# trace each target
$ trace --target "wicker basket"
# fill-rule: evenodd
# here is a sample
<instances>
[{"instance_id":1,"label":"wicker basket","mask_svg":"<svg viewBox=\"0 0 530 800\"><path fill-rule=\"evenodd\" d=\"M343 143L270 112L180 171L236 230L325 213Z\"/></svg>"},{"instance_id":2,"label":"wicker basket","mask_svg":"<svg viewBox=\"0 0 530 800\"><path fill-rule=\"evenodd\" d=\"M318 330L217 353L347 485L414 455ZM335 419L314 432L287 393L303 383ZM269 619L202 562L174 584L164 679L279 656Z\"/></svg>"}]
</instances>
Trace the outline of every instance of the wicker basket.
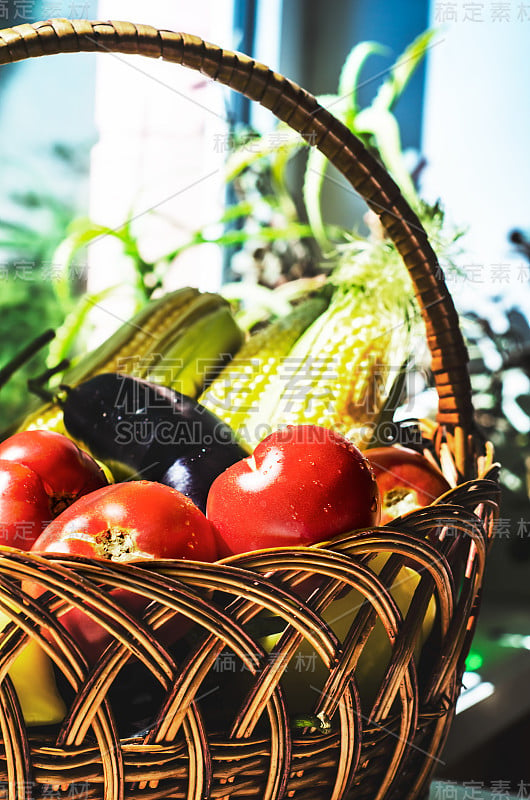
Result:
<instances>
[{"instance_id":1,"label":"wicker basket","mask_svg":"<svg viewBox=\"0 0 530 800\"><path fill-rule=\"evenodd\" d=\"M368 154L358 140L308 93L263 65L190 36L127 23L54 20L0 31L0 63L62 52L99 51L140 54L183 64L241 92L266 107L317 146L344 175L378 215L409 269L425 321L439 403L438 423L431 432L432 448L446 469L456 470L459 485L431 506L387 526L343 536L324 546L262 551L241 556L224 565L178 561L128 565L5 550L0 557L0 609L14 620L0 635L0 721L3 746L0 755L0 788L11 798L43 797L170 798L334 798L415 798L425 796L449 730L478 611L484 568L498 502L497 467L475 433L466 353L453 303L422 226L380 164ZM48 651L68 700L68 715L58 728L26 728L15 690L6 672L30 636ZM301 673L309 698L308 719L294 727L280 676L285 664L292 665L304 638L322 663L325 677L318 693L311 690L314 675ZM91 671L59 619L69 606L81 608L113 633L114 641ZM356 665L378 617L383 623L392 656L369 705L359 693ZM369 601L352 610L351 628L342 642L321 616L351 586ZM147 694L151 717L144 731L124 731L119 709L132 702L138 681ZM404 618L388 589L404 564L417 571L419 583ZM258 614L274 613L288 626L271 655L265 652L252 624ZM188 616L194 623L183 649L164 647L158 628L177 614ZM141 620L116 605L110 591L118 586L140 593L153 600ZM419 659L413 656L426 610L434 596L437 620ZM22 591L27 579L48 589L37 602ZM301 599L300 583L318 575L318 585L309 598ZM369 569L372 556L381 552L392 554L380 572Z\"/></svg>"}]
</instances>

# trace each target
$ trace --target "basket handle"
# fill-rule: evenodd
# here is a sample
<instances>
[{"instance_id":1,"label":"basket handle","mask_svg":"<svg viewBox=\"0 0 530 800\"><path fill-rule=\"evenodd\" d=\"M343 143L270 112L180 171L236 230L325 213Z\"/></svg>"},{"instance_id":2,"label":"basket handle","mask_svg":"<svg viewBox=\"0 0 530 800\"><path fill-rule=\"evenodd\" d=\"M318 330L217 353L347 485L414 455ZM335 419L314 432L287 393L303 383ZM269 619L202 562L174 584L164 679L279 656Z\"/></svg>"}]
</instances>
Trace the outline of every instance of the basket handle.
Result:
<instances>
[{"instance_id":1,"label":"basket handle","mask_svg":"<svg viewBox=\"0 0 530 800\"><path fill-rule=\"evenodd\" d=\"M467 444L474 430L467 348L460 330L458 316L437 259L420 222L385 169L344 125L318 103L315 97L288 79L242 54L225 50L194 36L121 21L97 22L78 20L55 19L33 24L25 24L0 31L0 64L40 56L65 52L100 51L142 55L178 63L198 71L260 103L317 147L340 171L380 219L387 234L394 243L410 274L426 327L427 339L432 358L432 369L439 400L437 422L452 434L456 466L463 475L469 472L471 455Z\"/></svg>"}]
</instances>

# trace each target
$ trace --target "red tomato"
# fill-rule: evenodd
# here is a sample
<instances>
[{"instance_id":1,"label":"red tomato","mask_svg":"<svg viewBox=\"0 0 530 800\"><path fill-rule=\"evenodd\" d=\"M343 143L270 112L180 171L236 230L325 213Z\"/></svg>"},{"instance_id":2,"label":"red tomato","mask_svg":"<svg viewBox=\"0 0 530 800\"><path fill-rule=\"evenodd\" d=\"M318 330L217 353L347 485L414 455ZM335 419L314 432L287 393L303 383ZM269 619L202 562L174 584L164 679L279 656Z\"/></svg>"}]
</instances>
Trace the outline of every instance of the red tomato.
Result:
<instances>
[{"instance_id":1,"label":"red tomato","mask_svg":"<svg viewBox=\"0 0 530 800\"><path fill-rule=\"evenodd\" d=\"M377 524L379 517L379 499L377 485L369 464L360 451L343 436L325 428L311 425L286 426L265 438L255 449L253 455L232 465L217 477L210 489L207 504L207 515L217 531L220 552L223 556L269 547L291 545L307 545L328 539L347 531Z\"/></svg>"},{"instance_id":2,"label":"red tomato","mask_svg":"<svg viewBox=\"0 0 530 800\"><path fill-rule=\"evenodd\" d=\"M49 524L32 548L36 552L80 555L117 561L142 561L146 559L176 559L180 558L207 561L215 560L217 552L212 526L191 500L168 486L146 481L133 481L108 486L79 499ZM81 611L74 610L64 613L61 621L69 629L89 661L94 663L111 640L108 633ZM148 601L137 594L123 590L112 590L112 595L131 612L138 614L144 610Z\"/></svg>"},{"instance_id":3,"label":"red tomato","mask_svg":"<svg viewBox=\"0 0 530 800\"><path fill-rule=\"evenodd\" d=\"M39 476L27 466L9 461L0 460L0 544L25 550L29 550L41 533L43 528L51 518L49 500L43 484Z\"/></svg>"},{"instance_id":4,"label":"red tomato","mask_svg":"<svg viewBox=\"0 0 530 800\"><path fill-rule=\"evenodd\" d=\"M83 451L71 440L67 437L55 432L42 430L31 430L17 433L0 443L0 458L26 465L39 475L50 498L51 506L51 517L55 516L81 496L107 485L107 481L102 470L90 455Z\"/></svg>"},{"instance_id":5,"label":"red tomato","mask_svg":"<svg viewBox=\"0 0 530 800\"><path fill-rule=\"evenodd\" d=\"M429 505L442 494L451 488L443 473L419 452L397 445L366 450L365 454L372 466L381 493L381 525L407 512Z\"/></svg>"}]
</instances>

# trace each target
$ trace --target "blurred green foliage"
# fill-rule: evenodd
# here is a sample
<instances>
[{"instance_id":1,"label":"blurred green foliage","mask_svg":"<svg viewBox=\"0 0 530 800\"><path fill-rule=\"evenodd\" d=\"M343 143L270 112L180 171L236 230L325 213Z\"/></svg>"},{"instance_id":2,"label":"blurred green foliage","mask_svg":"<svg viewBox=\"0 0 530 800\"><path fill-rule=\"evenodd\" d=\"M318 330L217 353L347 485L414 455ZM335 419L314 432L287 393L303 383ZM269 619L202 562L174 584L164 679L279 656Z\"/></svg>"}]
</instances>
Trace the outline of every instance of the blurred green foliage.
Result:
<instances>
[{"instance_id":1,"label":"blurred green foliage","mask_svg":"<svg viewBox=\"0 0 530 800\"><path fill-rule=\"evenodd\" d=\"M4 366L23 348L46 330L59 328L83 289L83 266L65 276L61 265L55 257L56 249L63 240L70 224L79 212L77 184L88 172L88 147L79 150L60 143L53 145L48 157L56 168L59 179L52 184L37 186L29 190L14 189L3 201L3 210L0 222L0 260L1 306L0 320L1 346L0 367ZM0 400L0 428L4 429L22 415L28 403L27 380L45 370L48 351L46 347L41 350L13 375L2 389ZM30 162L17 165L21 174L31 173Z\"/></svg>"},{"instance_id":2,"label":"blurred green foliage","mask_svg":"<svg viewBox=\"0 0 530 800\"><path fill-rule=\"evenodd\" d=\"M57 300L53 285L43 280L32 280L30 289L27 282L13 277L2 279L2 311L0 315L0 335L2 359L2 366L11 361L25 345L31 342L48 328L57 328L63 320L63 315ZM16 371L2 390L0 405L0 429L6 427L23 414L28 402L27 379L38 374L45 370L46 350L45 348L34 356L22 367Z\"/></svg>"}]
</instances>

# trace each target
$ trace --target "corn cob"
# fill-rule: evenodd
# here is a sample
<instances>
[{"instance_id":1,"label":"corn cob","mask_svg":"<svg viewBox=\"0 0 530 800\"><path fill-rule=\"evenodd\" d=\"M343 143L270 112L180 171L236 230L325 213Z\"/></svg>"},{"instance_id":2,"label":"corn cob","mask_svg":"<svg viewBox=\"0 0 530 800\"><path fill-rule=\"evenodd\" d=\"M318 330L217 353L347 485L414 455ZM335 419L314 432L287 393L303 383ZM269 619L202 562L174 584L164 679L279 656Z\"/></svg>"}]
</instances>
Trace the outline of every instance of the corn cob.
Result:
<instances>
[{"instance_id":1,"label":"corn cob","mask_svg":"<svg viewBox=\"0 0 530 800\"><path fill-rule=\"evenodd\" d=\"M154 360L145 377L150 380L161 385L170 386L174 389L191 397L198 397L205 385L209 384L243 344L244 335L236 323L228 306L218 306L207 314L200 317L184 331L172 345L167 345L167 351L162 347L162 354Z\"/></svg>"},{"instance_id":2,"label":"corn cob","mask_svg":"<svg viewBox=\"0 0 530 800\"><path fill-rule=\"evenodd\" d=\"M136 315L117 330L115 334L94 351L81 358L79 362L64 374L62 382L73 387L97 374L107 372L120 372L138 377L148 377L155 382L167 381L177 389L182 369L186 388L195 398L202 389L208 376L213 374L237 351L243 340L243 335L230 312L228 302L216 293L201 293L196 289L184 288L149 303ZM64 433L61 408L56 402L50 402L30 414L24 421L19 430L41 428L52 429ZM193 356L194 345L200 358Z\"/></svg>"},{"instance_id":3,"label":"corn cob","mask_svg":"<svg viewBox=\"0 0 530 800\"><path fill-rule=\"evenodd\" d=\"M294 343L324 310L328 301L324 293L305 299L286 316L270 323L267 327L252 335L199 399L202 404L229 425L242 443L253 442L255 437L245 428L245 423L253 417L253 409L259 406L262 393L266 391L282 366L285 355L289 353Z\"/></svg>"},{"instance_id":4,"label":"corn cob","mask_svg":"<svg viewBox=\"0 0 530 800\"><path fill-rule=\"evenodd\" d=\"M409 345L407 326L394 324L377 310L367 311L360 297L347 291L338 295L320 318L298 341L289 354L277 384L270 386L257 413L267 419L272 430L287 424L309 423L335 429L362 446L368 441L396 374Z\"/></svg>"},{"instance_id":5,"label":"corn cob","mask_svg":"<svg viewBox=\"0 0 530 800\"><path fill-rule=\"evenodd\" d=\"M129 320L123 323L112 336L94 350L81 357L64 375L64 382L75 385L102 371L111 372L140 367L147 352L165 335L167 330L174 326L177 330L181 327L183 318L191 306L202 297L196 288L186 287L149 302Z\"/></svg>"},{"instance_id":6,"label":"corn cob","mask_svg":"<svg viewBox=\"0 0 530 800\"><path fill-rule=\"evenodd\" d=\"M364 257L356 253L352 264L345 258L339 270L332 277L334 292L328 307L302 332L301 328L284 343L276 356L270 356L275 347L273 328L266 329L262 338L252 339L225 370L201 400L231 425L236 434L251 449L272 430L287 424L313 423L338 430L362 447L370 440L393 382L410 352L413 338L413 317L418 318L409 277L397 258L392 279L388 278L388 267L393 265L392 255L382 251L381 258L385 260L385 270L372 260L373 252ZM288 318L279 328L291 325Z\"/></svg>"}]
</instances>

